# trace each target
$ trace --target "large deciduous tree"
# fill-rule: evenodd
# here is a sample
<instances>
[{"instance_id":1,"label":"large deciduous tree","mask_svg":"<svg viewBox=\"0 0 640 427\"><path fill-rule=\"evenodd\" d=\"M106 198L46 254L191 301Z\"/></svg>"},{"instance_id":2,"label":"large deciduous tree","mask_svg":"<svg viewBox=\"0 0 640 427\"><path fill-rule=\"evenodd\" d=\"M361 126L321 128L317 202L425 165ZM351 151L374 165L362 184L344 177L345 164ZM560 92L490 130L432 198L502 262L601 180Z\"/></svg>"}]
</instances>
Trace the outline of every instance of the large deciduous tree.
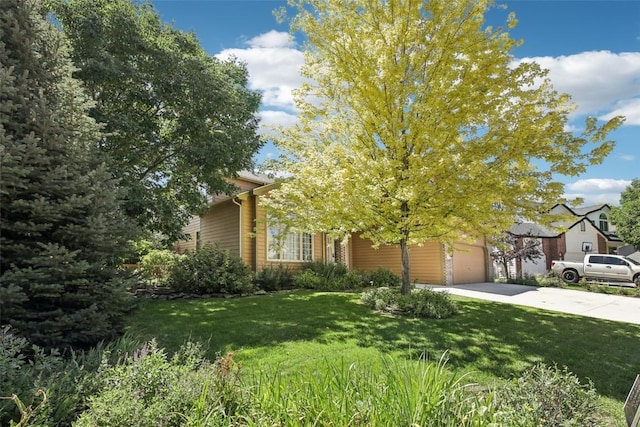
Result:
<instances>
[{"instance_id":1,"label":"large deciduous tree","mask_svg":"<svg viewBox=\"0 0 640 427\"><path fill-rule=\"evenodd\" d=\"M612 208L611 219L615 225L618 233L624 242L633 245L636 249L640 250L640 179L634 179L621 195L620 206Z\"/></svg>"},{"instance_id":2,"label":"large deciduous tree","mask_svg":"<svg viewBox=\"0 0 640 427\"><path fill-rule=\"evenodd\" d=\"M126 206L127 214L150 231L160 231L175 239L191 214L206 207L206 193L212 194L232 190L224 179L252 166L252 157L263 144L257 134L258 119L256 115L261 99L259 94L247 88L248 76L246 67L234 60L221 61L205 53L194 34L178 30L162 22L150 3L133 0L51 0L52 8L72 46L72 58L79 70L74 74L84 82L96 104L90 113L96 120L106 124L105 136L99 145L114 161L111 169L129 191Z\"/></svg>"},{"instance_id":3,"label":"large deciduous tree","mask_svg":"<svg viewBox=\"0 0 640 427\"><path fill-rule=\"evenodd\" d=\"M493 4L488 0L347 0L290 0L289 5L298 9L292 21L292 31L303 31L308 39L302 73L308 80L297 92L300 124L283 130L276 140L284 154L280 165L290 176L266 203L272 214L307 232L325 231L342 237L358 231L378 245L397 244L401 247L403 292L410 292L409 246L435 239L446 243L499 234L514 222L516 214L531 219L543 220L540 214L562 199L563 185L553 179L557 174L578 175L590 164L599 163L611 150L614 142L606 141L606 134L621 123L619 116L600 127L595 118L587 119L583 135L575 136L565 129L572 107L568 96L554 92L546 73L537 63L515 61L512 52L519 44L506 32L517 24L514 16L510 16L504 29L485 26L484 14Z\"/></svg>"},{"instance_id":4,"label":"large deciduous tree","mask_svg":"<svg viewBox=\"0 0 640 427\"><path fill-rule=\"evenodd\" d=\"M15 330L37 344L48 347L87 346L112 337L120 331L123 316L131 305L127 276L118 268L122 252L131 236L128 224L121 209L117 186L95 146L100 137L99 126L86 113L92 102L83 91L80 83L71 77L73 68L60 33L46 21L46 13L38 0L0 0L0 238L0 325L11 324Z\"/></svg>"}]
</instances>

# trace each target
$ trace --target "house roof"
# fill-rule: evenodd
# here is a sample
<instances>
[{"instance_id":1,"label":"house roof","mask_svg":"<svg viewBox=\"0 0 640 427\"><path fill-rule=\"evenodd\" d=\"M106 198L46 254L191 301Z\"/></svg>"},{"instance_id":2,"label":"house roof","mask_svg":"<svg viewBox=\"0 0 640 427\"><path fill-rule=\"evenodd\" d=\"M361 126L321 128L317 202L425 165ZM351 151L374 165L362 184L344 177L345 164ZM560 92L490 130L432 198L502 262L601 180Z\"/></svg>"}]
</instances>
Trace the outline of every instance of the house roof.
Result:
<instances>
[{"instance_id":1,"label":"house roof","mask_svg":"<svg viewBox=\"0 0 640 427\"><path fill-rule=\"evenodd\" d=\"M244 170L237 173L239 179L247 181L258 184L266 185L274 182L274 180L265 174L256 173L249 171Z\"/></svg>"},{"instance_id":2,"label":"house roof","mask_svg":"<svg viewBox=\"0 0 640 427\"><path fill-rule=\"evenodd\" d=\"M267 175L255 173L247 170L243 170L238 172L236 177L230 178L239 181L243 181L251 184L247 186L240 186L234 194L230 194L220 193L208 196L209 205L212 205L232 199L250 191L246 188L261 188L273 184L275 181Z\"/></svg>"},{"instance_id":3,"label":"house roof","mask_svg":"<svg viewBox=\"0 0 640 427\"><path fill-rule=\"evenodd\" d=\"M516 236L546 237L556 237L561 234L539 224L528 222L523 222L521 223L517 223L512 226L508 232Z\"/></svg>"},{"instance_id":4,"label":"house roof","mask_svg":"<svg viewBox=\"0 0 640 427\"><path fill-rule=\"evenodd\" d=\"M604 203L606 204L599 204L582 207L573 208L569 208L575 215L580 216L586 216L591 213L600 210L604 209L605 207L610 208L609 204Z\"/></svg>"},{"instance_id":5,"label":"house roof","mask_svg":"<svg viewBox=\"0 0 640 427\"><path fill-rule=\"evenodd\" d=\"M640 262L640 251L637 251L631 254L627 255L627 257L639 262Z\"/></svg>"}]
</instances>

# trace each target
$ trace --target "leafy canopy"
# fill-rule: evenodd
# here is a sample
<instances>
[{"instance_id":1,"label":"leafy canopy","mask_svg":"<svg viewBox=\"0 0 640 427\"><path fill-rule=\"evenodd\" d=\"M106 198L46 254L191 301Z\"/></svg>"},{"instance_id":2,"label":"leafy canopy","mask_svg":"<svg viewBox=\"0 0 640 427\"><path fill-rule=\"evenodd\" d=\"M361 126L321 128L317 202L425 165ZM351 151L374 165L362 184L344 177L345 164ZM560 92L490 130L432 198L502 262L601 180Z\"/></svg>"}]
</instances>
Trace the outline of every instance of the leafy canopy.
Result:
<instances>
[{"instance_id":1,"label":"leafy canopy","mask_svg":"<svg viewBox=\"0 0 640 427\"><path fill-rule=\"evenodd\" d=\"M616 229L623 241L634 246L640 250L640 179L634 179L621 195L620 203L620 207L613 207L611 214L611 220L616 225Z\"/></svg>"},{"instance_id":2,"label":"leafy canopy","mask_svg":"<svg viewBox=\"0 0 640 427\"><path fill-rule=\"evenodd\" d=\"M51 6L72 46L72 58L78 69L75 75L83 81L96 103L90 114L99 122L104 123L106 134L99 147L113 159L112 170L129 192L126 207L128 215L150 231L161 231L171 237L176 237L191 214L206 207L206 192L213 194L232 190L223 178L252 166L252 157L263 143L256 133L258 122L256 114L260 103L260 94L247 88L248 78L246 67L235 60L222 61L205 53L194 34L177 30L162 22L150 3L131 0L50 0Z\"/></svg>"},{"instance_id":3,"label":"leafy canopy","mask_svg":"<svg viewBox=\"0 0 640 427\"><path fill-rule=\"evenodd\" d=\"M434 239L449 243L479 235L493 236L510 227L516 215L540 220L541 213L562 200L563 185L553 179L558 174L573 176L583 173L588 165L599 163L611 150L614 142L606 140L607 133L622 123L620 116L600 126L595 118L588 118L581 136L565 131L569 113L574 109L568 96L554 92L545 70L535 63L515 62L511 52L521 43L510 38L508 31L518 23L511 14L504 29L485 26L484 14L494 4L487 0L398 0L390 1L368 0L331 1L319 0L289 0L289 5L298 9L291 22L293 31L303 31L308 39L302 73L307 80L296 93L300 124L282 130L276 140L283 153L280 166L290 176L266 203L274 214L308 232L323 231L342 236L358 231L377 244L418 244Z\"/></svg>"}]
</instances>

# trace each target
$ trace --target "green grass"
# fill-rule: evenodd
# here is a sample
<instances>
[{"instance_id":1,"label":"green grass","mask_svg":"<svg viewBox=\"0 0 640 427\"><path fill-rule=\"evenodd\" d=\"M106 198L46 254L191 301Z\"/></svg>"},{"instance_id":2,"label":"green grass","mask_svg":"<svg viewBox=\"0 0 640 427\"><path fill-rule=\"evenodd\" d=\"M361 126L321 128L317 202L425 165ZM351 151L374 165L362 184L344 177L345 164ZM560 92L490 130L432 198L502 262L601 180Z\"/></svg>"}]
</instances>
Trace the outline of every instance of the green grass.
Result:
<instances>
[{"instance_id":1,"label":"green grass","mask_svg":"<svg viewBox=\"0 0 640 427\"><path fill-rule=\"evenodd\" d=\"M640 371L640 326L485 301L457 298L461 312L452 318L441 320L418 319L379 314L360 304L358 293L329 293L299 291L231 299L148 301L128 319L128 334L143 341L156 336L159 345L172 352L187 340L209 342L209 356L234 351L246 370L259 370L266 366L277 366L281 371L312 369L321 361L341 359L346 361L377 360L380 353L404 359L427 358L437 361L445 351L448 355L448 368L463 373L470 372L473 380L483 384L519 375L523 370L538 362L565 366L582 380L591 379L610 412L618 414L635 377Z\"/></svg>"}]
</instances>

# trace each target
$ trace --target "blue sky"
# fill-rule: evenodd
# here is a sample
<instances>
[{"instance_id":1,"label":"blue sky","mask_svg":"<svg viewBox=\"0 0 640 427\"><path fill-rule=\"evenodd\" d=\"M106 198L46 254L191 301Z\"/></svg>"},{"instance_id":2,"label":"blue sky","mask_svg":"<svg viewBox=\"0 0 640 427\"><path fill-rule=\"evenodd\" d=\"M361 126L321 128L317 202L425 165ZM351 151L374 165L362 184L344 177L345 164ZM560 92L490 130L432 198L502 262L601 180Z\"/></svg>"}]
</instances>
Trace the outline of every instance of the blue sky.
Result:
<instances>
[{"instance_id":1,"label":"blue sky","mask_svg":"<svg viewBox=\"0 0 640 427\"><path fill-rule=\"evenodd\" d=\"M487 21L495 26L503 24L508 13L514 11L520 23L511 33L514 38L524 39L524 44L513 52L516 60L534 60L550 70L550 77L556 89L571 95L578 108L569 124L572 129L581 130L586 114L604 119L620 114L627 117L626 123L609 136L617 142L614 152L602 164L590 167L586 173L578 177L559 178L566 184L567 197L583 197L586 205L600 202L618 204L620 192L635 178L640 178L640 0L511 0L499 2L507 9L494 9L487 16ZM297 71L303 60L298 40L289 41L287 24L277 24L272 12L287 2L280 0L152 0L164 22L172 22L176 28L195 32L207 53L224 58L232 54L246 62L250 73L250 87L263 93L261 115L263 124L285 124L294 122L296 113L290 91L301 83ZM274 147L268 144L261 152L258 160L274 154Z\"/></svg>"}]
</instances>

